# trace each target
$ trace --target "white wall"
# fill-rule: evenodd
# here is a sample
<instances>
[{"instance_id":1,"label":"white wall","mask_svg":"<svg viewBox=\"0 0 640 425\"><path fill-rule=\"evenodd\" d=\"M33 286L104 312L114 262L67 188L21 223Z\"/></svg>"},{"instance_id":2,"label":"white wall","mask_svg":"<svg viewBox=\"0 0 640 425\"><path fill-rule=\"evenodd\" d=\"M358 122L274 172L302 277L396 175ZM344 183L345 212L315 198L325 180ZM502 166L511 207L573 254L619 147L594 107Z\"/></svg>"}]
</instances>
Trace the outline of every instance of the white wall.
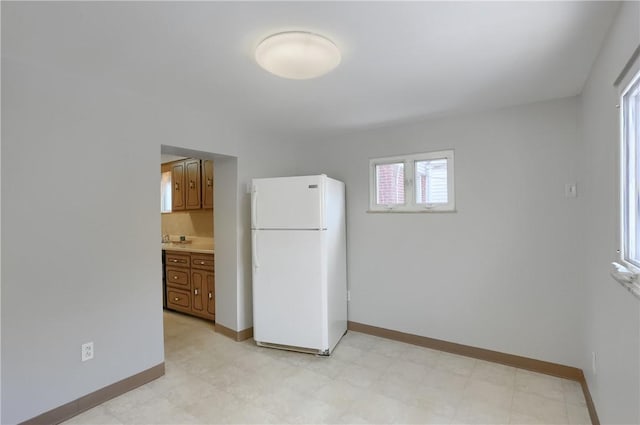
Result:
<instances>
[{"instance_id":1,"label":"white wall","mask_svg":"<svg viewBox=\"0 0 640 425\"><path fill-rule=\"evenodd\" d=\"M585 218L584 229L586 240L584 289L586 293L585 332L586 345L580 363L585 373L600 419L602 423L640 423L640 300L636 299L609 276L610 262L616 259L619 208L618 203L618 168L619 142L617 98L617 89L612 85L640 42L640 3L628 2L623 5L594 66L582 96L582 122L585 158L585 181L581 194L585 203L583 210ZM597 374L593 373L591 366L592 351L597 354Z\"/></svg>"},{"instance_id":2,"label":"white wall","mask_svg":"<svg viewBox=\"0 0 640 425\"><path fill-rule=\"evenodd\" d=\"M237 157L237 175L244 181L256 172L269 174L287 167L263 137L256 153L250 147L254 140L224 124L224 120L105 86L99 80L90 80L49 69L2 60L2 223L2 357L2 424L25 420L155 365L163 361L162 313L157 171L161 144ZM222 324L238 331L247 327L247 307L239 301L238 280L246 287L243 272L250 269L248 256L237 263L225 261L218 265L218 303L242 308L221 308L218 317ZM250 251L236 232L236 245L217 243L216 252L223 259L235 256L223 250ZM235 211L236 217L227 217L225 223L245 226L238 216L249 215L246 206L238 204L225 210L217 204L217 213ZM80 345L87 341L95 342L95 360L80 363Z\"/></svg>"},{"instance_id":3,"label":"white wall","mask_svg":"<svg viewBox=\"0 0 640 425\"><path fill-rule=\"evenodd\" d=\"M577 98L571 98L467 116L444 118L421 123L358 133L305 146L308 172L322 172L346 182L348 217L348 271L350 291L349 320L420 335L575 366L580 364L582 349L582 295L577 271L581 266L578 198L564 198L564 183L578 182L579 157L575 153L580 146ZM434 151L455 148L456 192L457 213L409 214L367 214L369 190L368 158Z\"/></svg>"}]
</instances>

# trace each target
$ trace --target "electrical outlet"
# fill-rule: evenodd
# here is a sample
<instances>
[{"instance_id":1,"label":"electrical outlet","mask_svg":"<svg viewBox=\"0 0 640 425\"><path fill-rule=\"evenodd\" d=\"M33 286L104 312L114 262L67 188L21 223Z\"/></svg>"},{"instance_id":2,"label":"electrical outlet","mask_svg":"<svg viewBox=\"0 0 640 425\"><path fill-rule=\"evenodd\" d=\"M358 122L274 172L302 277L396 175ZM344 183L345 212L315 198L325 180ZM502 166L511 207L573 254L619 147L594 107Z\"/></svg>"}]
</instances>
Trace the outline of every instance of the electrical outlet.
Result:
<instances>
[{"instance_id":1,"label":"electrical outlet","mask_svg":"<svg viewBox=\"0 0 640 425\"><path fill-rule=\"evenodd\" d=\"M577 197L577 184L575 183L569 183L565 184L565 196L569 198L573 198Z\"/></svg>"},{"instance_id":2,"label":"electrical outlet","mask_svg":"<svg viewBox=\"0 0 640 425\"><path fill-rule=\"evenodd\" d=\"M94 347L93 342L89 342L81 345L81 359L83 362L89 360L93 359L94 355Z\"/></svg>"},{"instance_id":3,"label":"electrical outlet","mask_svg":"<svg viewBox=\"0 0 640 425\"><path fill-rule=\"evenodd\" d=\"M348 302L351 301L351 294L349 289L347 292L347 300Z\"/></svg>"},{"instance_id":4,"label":"electrical outlet","mask_svg":"<svg viewBox=\"0 0 640 425\"><path fill-rule=\"evenodd\" d=\"M596 361L596 352L592 352L592 371L593 375L595 375L597 374Z\"/></svg>"}]
</instances>

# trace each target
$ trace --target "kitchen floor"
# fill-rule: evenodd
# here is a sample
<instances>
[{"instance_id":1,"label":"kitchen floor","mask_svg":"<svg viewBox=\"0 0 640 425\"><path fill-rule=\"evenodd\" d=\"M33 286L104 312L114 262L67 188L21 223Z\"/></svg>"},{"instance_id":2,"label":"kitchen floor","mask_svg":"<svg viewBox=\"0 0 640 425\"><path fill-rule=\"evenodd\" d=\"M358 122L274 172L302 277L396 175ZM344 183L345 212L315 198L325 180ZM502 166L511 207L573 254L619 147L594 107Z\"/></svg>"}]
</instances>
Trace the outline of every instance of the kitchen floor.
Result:
<instances>
[{"instance_id":1,"label":"kitchen floor","mask_svg":"<svg viewBox=\"0 0 640 425\"><path fill-rule=\"evenodd\" d=\"M213 332L212 325L204 321L176 313L165 312L165 376L68 420L66 424L206 424L233 423L466 423L586 424L590 422L581 388L578 383L496 364L441 352L349 331L329 358L257 347L252 341L238 343Z\"/></svg>"}]
</instances>

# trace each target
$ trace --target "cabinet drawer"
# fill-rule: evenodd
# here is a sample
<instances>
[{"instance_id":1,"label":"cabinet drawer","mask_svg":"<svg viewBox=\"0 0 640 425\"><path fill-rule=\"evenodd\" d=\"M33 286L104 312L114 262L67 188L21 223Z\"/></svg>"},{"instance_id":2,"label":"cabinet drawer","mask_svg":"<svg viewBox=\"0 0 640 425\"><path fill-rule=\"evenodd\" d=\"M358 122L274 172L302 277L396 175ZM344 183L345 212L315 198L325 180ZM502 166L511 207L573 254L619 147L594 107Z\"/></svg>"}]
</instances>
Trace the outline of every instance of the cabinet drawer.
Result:
<instances>
[{"instance_id":1,"label":"cabinet drawer","mask_svg":"<svg viewBox=\"0 0 640 425\"><path fill-rule=\"evenodd\" d=\"M209 254L191 254L191 268L202 269L212 271L214 268L214 256Z\"/></svg>"},{"instance_id":2,"label":"cabinet drawer","mask_svg":"<svg viewBox=\"0 0 640 425\"><path fill-rule=\"evenodd\" d=\"M190 261L189 262L190 257L189 254L185 254L166 251L166 262L167 266L171 266L182 267L188 268Z\"/></svg>"},{"instance_id":3,"label":"cabinet drawer","mask_svg":"<svg viewBox=\"0 0 640 425\"><path fill-rule=\"evenodd\" d=\"M189 287L189 270L175 269L167 266L166 273L166 281L167 285L172 286L185 287Z\"/></svg>"},{"instance_id":4,"label":"cabinet drawer","mask_svg":"<svg viewBox=\"0 0 640 425\"><path fill-rule=\"evenodd\" d=\"M168 308L172 308L177 310L186 311L190 311L190 294L188 291L178 290L180 289L167 288L167 304Z\"/></svg>"}]
</instances>

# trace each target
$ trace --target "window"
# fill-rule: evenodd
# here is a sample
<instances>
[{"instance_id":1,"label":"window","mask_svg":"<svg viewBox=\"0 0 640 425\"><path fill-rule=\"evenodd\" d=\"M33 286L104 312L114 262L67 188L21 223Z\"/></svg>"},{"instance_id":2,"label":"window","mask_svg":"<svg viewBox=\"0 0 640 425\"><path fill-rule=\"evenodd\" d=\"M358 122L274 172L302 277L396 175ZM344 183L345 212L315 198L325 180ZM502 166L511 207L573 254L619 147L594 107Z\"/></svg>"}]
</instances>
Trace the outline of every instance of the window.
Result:
<instances>
[{"instance_id":1,"label":"window","mask_svg":"<svg viewBox=\"0 0 640 425\"><path fill-rule=\"evenodd\" d=\"M413 212L454 211L454 155L453 150L375 159L370 160L370 211Z\"/></svg>"},{"instance_id":2,"label":"window","mask_svg":"<svg viewBox=\"0 0 640 425\"><path fill-rule=\"evenodd\" d=\"M171 171L161 172L161 213L168 213L172 212L172 198Z\"/></svg>"},{"instance_id":3,"label":"window","mask_svg":"<svg viewBox=\"0 0 640 425\"><path fill-rule=\"evenodd\" d=\"M640 221L638 215L639 211L640 165L640 73L638 73L624 89L621 96L621 133L622 137L621 158L621 207L622 215L621 219L622 225L622 260L640 269Z\"/></svg>"}]
</instances>

